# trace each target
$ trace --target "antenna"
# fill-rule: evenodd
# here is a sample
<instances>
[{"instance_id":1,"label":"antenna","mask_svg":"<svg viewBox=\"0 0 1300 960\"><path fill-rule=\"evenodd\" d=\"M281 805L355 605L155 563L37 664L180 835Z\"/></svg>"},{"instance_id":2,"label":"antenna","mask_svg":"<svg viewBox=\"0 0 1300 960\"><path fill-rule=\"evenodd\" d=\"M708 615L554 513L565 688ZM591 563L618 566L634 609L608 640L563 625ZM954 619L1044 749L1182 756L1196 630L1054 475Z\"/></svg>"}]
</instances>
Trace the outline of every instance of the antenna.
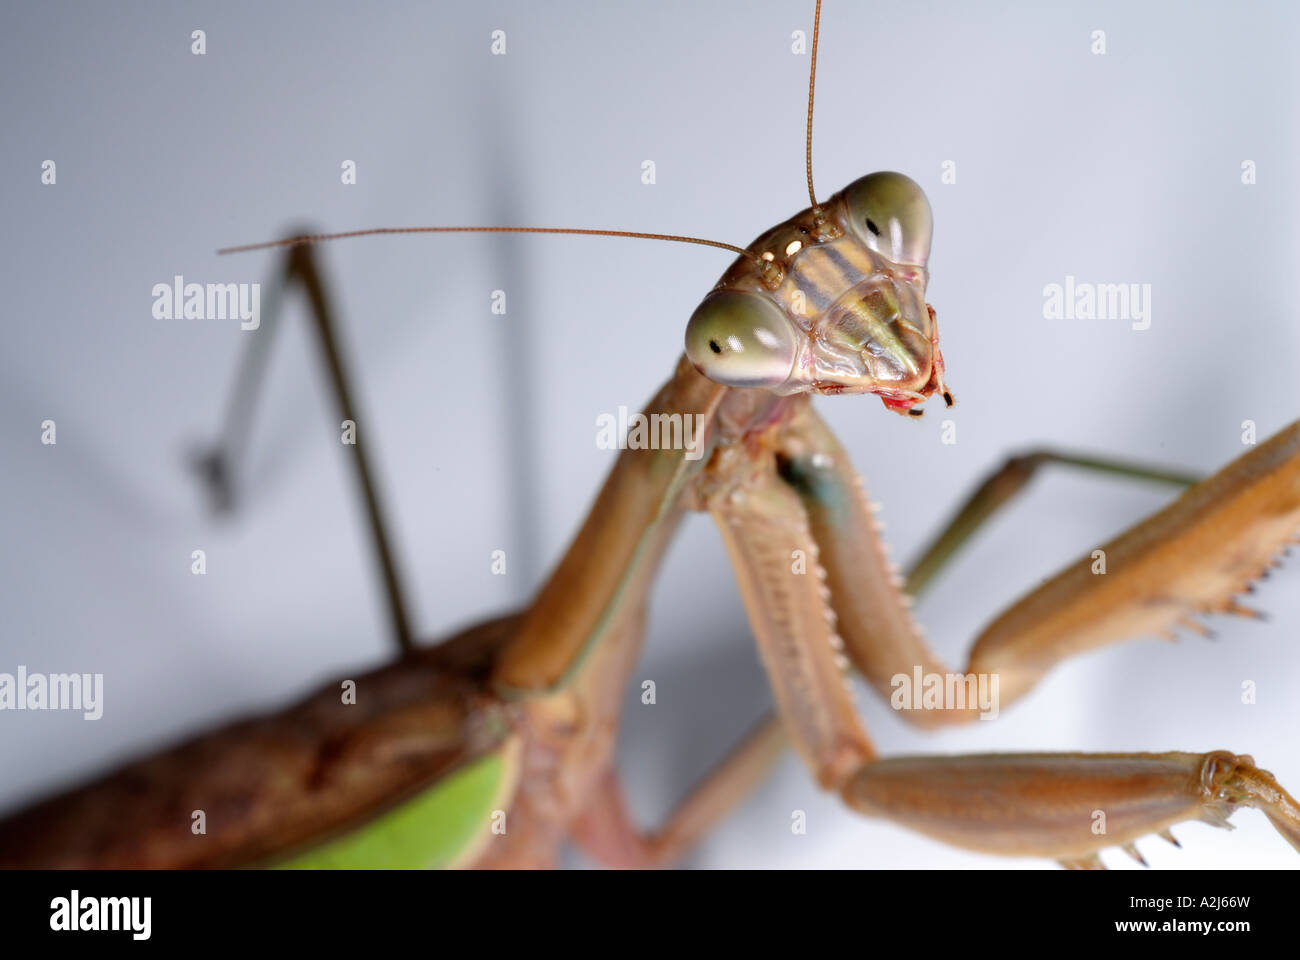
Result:
<instances>
[{"instance_id":1,"label":"antenna","mask_svg":"<svg viewBox=\"0 0 1300 960\"><path fill-rule=\"evenodd\" d=\"M687 236L611 230L569 228L523 227L434 226L422 227L375 228L327 234L308 234L270 241L223 248L217 251L220 256L274 248L299 246L347 238L393 234L457 233L511 233L622 237L696 244L724 249L764 264L752 251L723 242Z\"/></svg>"},{"instance_id":2,"label":"antenna","mask_svg":"<svg viewBox=\"0 0 1300 960\"><path fill-rule=\"evenodd\" d=\"M816 212L820 209L817 202L813 183L812 156L813 122L815 83L819 34L821 0L816 0L809 85L806 130L806 164L807 182L811 206Z\"/></svg>"}]
</instances>

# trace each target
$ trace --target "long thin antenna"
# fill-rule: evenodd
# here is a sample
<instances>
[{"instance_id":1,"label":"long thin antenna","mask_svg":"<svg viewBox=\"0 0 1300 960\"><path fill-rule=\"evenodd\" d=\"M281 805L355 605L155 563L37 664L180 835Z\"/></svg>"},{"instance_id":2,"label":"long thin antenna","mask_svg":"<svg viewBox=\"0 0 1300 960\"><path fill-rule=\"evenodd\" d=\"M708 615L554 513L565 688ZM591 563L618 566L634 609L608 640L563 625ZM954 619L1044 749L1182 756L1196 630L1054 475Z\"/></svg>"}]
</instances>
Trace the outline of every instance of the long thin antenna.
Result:
<instances>
[{"instance_id":1,"label":"long thin antenna","mask_svg":"<svg viewBox=\"0 0 1300 960\"><path fill-rule=\"evenodd\" d=\"M622 237L688 243L724 249L763 263L752 251L723 242L687 236L594 229L526 227L481 227L448 226L434 227L375 228L337 233L303 235L276 240L224 248L216 252L221 255L284 247L289 247L347 238L392 234L454 233L522 233Z\"/></svg>"},{"instance_id":2,"label":"long thin antenna","mask_svg":"<svg viewBox=\"0 0 1300 960\"><path fill-rule=\"evenodd\" d=\"M807 181L811 206L817 210L818 205L814 188L812 163L813 114L821 4L821 0L816 0L809 86L806 133L806 163Z\"/></svg>"}]
</instances>

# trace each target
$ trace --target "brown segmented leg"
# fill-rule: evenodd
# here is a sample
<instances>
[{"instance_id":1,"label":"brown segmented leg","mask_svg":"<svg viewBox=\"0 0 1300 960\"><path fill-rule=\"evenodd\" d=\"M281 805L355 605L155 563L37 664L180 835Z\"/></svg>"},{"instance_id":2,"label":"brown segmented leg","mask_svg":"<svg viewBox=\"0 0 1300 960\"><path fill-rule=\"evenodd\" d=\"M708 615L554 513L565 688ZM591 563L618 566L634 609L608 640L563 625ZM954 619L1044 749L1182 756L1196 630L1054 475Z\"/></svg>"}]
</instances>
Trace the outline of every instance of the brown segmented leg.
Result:
<instances>
[{"instance_id":1,"label":"brown segmented leg","mask_svg":"<svg viewBox=\"0 0 1300 960\"><path fill-rule=\"evenodd\" d=\"M301 284L307 297L311 317L318 336L333 398L341 419L363 424L358 436L353 439L351 455L375 553L385 590L388 612L397 646L404 655L414 650L413 628L387 518L369 456L372 436L358 410L345 361L332 302L310 246L296 246L286 253L281 274L271 286L263 328L250 336L237 376L221 439L196 463L209 487L218 511L232 508L236 478L249 433L253 411L265 377L268 354L274 332L278 328L280 308L287 287L296 282Z\"/></svg>"},{"instance_id":2,"label":"brown segmented leg","mask_svg":"<svg viewBox=\"0 0 1300 960\"><path fill-rule=\"evenodd\" d=\"M778 478L772 457L759 450L755 456L739 443L719 453L729 461L714 464L713 486L704 496L722 534L778 708L793 745L824 787L838 786L845 775L873 757L875 752L856 718L844 671L845 667L815 543L799 498Z\"/></svg>"},{"instance_id":3,"label":"brown segmented leg","mask_svg":"<svg viewBox=\"0 0 1300 960\"><path fill-rule=\"evenodd\" d=\"M493 836L474 865L480 868L520 868L554 864L564 841L574 832L580 817L593 806L592 795L599 795L611 768L625 690L643 641L649 587L676 525L675 518L656 525L644 558L625 589L612 620L570 683L549 694L527 698L514 705L515 730L525 743L517 790L510 808L507 832Z\"/></svg>"},{"instance_id":4,"label":"brown segmented leg","mask_svg":"<svg viewBox=\"0 0 1300 960\"><path fill-rule=\"evenodd\" d=\"M1002 707L1027 692L1054 664L1076 653L1141 636L1168 634L1198 612L1244 612L1234 600L1300 532L1300 423L1296 423L1188 491L1173 504L1104 546L1107 573L1094 574L1091 554L1026 596L992 623L976 641L963 674L997 675ZM839 444L810 406L802 406L780 437L782 474L801 494L826 567L831 597L849 658L883 696L889 696L894 675L910 675L918 665L925 673L948 674L948 669L931 653L911 615L901 580L888 560L860 481ZM975 709L901 710L913 722L925 726L969 720Z\"/></svg>"},{"instance_id":5,"label":"brown segmented leg","mask_svg":"<svg viewBox=\"0 0 1300 960\"><path fill-rule=\"evenodd\" d=\"M1071 867L1099 867L1098 850L1121 845L1140 860L1132 843L1141 836L1157 832L1172 840L1168 828L1178 822L1198 819L1217 826L1229 826L1226 819L1240 806L1258 807L1295 849L1300 850L1300 806L1266 771L1256 768L1251 757L1220 751L1203 754L1013 754L887 758L862 768L841 791L847 804L866 815L882 817L957 847L1001 855L1054 858Z\"/></svg>"},{"instance_id":6,"label":"brown segmented leg","mask_svg":"<svg viewBox=\"0 0 1300 960\"><path fill-rule=\"evenodd\" d=\"M911 601L903 591L903 580L889 557L863 485L837 439L808 402L802 402L782 429L778 441L778 456L782 477L800 496L826 572L826 583L848 659L885 700L893 693L892 678L902 673L910 678L918 665L927 674L948 674L948 668L932 653L911 613ZM949 711L916 709L900 711L912 721L926 727L975 717L975 710Z\"/></svg>"},{"instance_id":7,"label":"brown segmented leg","mask_svg":"<svg viewBox=\"0 0 1300 960\"><path fill-rule=\"evenodd\" d=\"M1300 532L1300 425L1298 421L1186 492L1176 502L1102 547L1107 573L1094 575L1092 556L1085 557L1005 611L980 636L971 652L969 671L999 671L1004 704L1028 690L1054 664L1073 654L1139 636L1170 635L1196 613L1221 612L1248 613L1234 599L1271 565Z\"/></svg>"},{"instance_id":8,"label":"brown segmented leg","mask_svg":"<svg viewBox=\"0 0 1300 960\"><path fill-rule=\"evenodd\" d=\"M989 474L970 495L930 543L914 564L908 568L905 580L907 592L915 596L924 591L942 569L982 526L1025 489L1044 466L1053 465L1129 479L1170 485L1184 490L1198 483L1203 477L1187 472L1113 458L1071 454L1049 449L1037 448L1008 457L1001 466Z\"/></svg>"},{"instance_id":9,"label":"brown segmented leg","mask_svg":"<svg viewBox=\"0 0 1300 960\"><path fill-rule=\"evenodd\" d=\"M636 825L627 810L618 773L611 768L594 792L590 805L574 830L574 839L587 853L606 866L625 868L645 868L669 865L677 861L757 786L783 752L787 740L779 717L770 714L764 717L720 764L709 773L672 812L658 831L645 832Z\"/></svg>"}]
</instances>

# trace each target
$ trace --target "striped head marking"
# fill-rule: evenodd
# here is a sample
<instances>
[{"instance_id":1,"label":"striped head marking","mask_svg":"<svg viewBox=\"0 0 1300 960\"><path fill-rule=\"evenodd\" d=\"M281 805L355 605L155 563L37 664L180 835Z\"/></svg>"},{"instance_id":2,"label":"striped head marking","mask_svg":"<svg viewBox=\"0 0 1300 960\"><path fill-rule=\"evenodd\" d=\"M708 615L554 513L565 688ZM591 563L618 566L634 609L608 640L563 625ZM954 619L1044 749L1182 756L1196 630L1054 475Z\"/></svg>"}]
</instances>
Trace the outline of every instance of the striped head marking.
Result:
<instances>
[{"instance_id":1,"label":"striped head marking","mask_svg":"<svg viewBox=\"0 0 1300 960\"><path fill-rule=\"evenodd\" d=\"M779 395L803 393L875 393L891 408L905 413L937 391L948 400L933 310L925 302L932 223L930 207L921 187L901 173L879 172L861 178L816 207L807 209L759 237L747 248L754 256L740 257L696 309L686 330L686 353L703 375L725 386L766 389Z\"/></svg>"}]
</instances>

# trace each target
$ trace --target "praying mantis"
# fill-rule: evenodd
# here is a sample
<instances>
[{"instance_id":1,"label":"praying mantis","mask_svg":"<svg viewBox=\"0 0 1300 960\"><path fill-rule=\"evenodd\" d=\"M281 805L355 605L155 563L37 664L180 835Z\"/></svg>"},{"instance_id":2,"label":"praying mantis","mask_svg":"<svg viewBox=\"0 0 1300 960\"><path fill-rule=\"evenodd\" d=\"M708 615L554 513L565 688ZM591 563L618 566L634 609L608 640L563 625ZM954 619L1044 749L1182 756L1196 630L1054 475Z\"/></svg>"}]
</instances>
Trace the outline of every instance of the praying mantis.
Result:
<instances>
[{"instance_id":1,"label":"praying mantis","mask_svg":"<svg viewBox=\"0 0 1300 960\"><path fill-rule=\"evenodd\" d=\"M929 227L922 196L903 178L886 176L857 182L758 238L687 327L687 358L650 408L705 418L708 453L689 460L685 450L626 451L587 524L560 569L523 616L494 621L359 683L389 709L369 718L376 726L354 730L333 688L293 716L302 749L319 758L321 730L329 728L351 770L320 764L309 780L319 789L382 760L418 766L418 774L371 776L366 798L349 798L337 822L354 822L360 809L391 836L402 837L405 820L457 820L440 802L444 791L473 793L479 810L505 823L503 833L477 831L424 862L545 865L570 831L609 863L670 862L758 779L787 735L821 784L841 791L849 804L961 845L1091 864L1097 844L1116 847L1187 816L1223 816L1238 802L1256 803L1294 844L1294 804L1265 774L1220 753L1086 761L1076 756L1015 760L978 757L962 762L878 759L843 697L827 602L851 662L884 694L899 668L930 667L877 542L843 454L806 402L807 393L875 392L903 411L945 391L936 326L924 300ZM607 769L617 695L636 650L650 577L679 509L704 508L720 520L781 711L781 724L765 722L655 836L631 832ZM1070 622L1113 604L1113 632L1159 632L1198 604L1225 605L1296 532L1293 428L1197 489L1163 525L1164 545L1200 538L1212 543L1185 569L1185 550L1131 551L1134 539L1107 544L1108 580L1076 570L1018 610L1002 639L975 649L1014 654L986 671L1004 677L1004 703L1031 685L1045 664L1099 641L1084 628L1072 635L1051 616ZM221 833L195 840L182 816L180 842L206 864L272 860L303 845L303 838L279 823L225 849ZM293 770L292 744L271 725L230 734L246 749L247 770ZM367 865L382 839L338 837L331 819L321 865ZM943 801L995 790L992 810L1010 813L1008 822L989 829L990 808L966 807L981 829L934 811ZM759 369L728 370L731 338L766 353ZM193 753L175 757L198 806L214 787L197 779ZM312 290L316 274L307 254L294 250L286 272ZM1033 818L1051 800L1075 805L1068 825ZM150 845L137 835L121 855L151 866ZM842 290L816 279L844 259ZM263 769L252 761L275 744L287 751ZM870 310L836 312L851 289ZM922 709L908 718L927 725L955 718ZM1109 833L1094 833L1096 809L1111 812ZM1218 516L1205 491L1222 494L1231 517ZM205 744L206 757L226 757L220 734ZM860 330L894 317L892 337ZM322 814L298 811L289 819L303 830ZM103 792L85 801L106 815L114 809ZM262 816L288 815L293 806L281 797ZM1115 583L1137 595L1097 601ZM878 366L845 372L864 351ZM69 826L28 835L76 837ZM396 847L399 857L421 852L410 839ZM802 310L794 303L792 287L807 287ZM95 824L80 807L69 823ZM533 789L549 777L574 782ZM154 824L170 836L176 822ZM121 830L114 816L102 830Z\"/></svg>"}]
</instances>

